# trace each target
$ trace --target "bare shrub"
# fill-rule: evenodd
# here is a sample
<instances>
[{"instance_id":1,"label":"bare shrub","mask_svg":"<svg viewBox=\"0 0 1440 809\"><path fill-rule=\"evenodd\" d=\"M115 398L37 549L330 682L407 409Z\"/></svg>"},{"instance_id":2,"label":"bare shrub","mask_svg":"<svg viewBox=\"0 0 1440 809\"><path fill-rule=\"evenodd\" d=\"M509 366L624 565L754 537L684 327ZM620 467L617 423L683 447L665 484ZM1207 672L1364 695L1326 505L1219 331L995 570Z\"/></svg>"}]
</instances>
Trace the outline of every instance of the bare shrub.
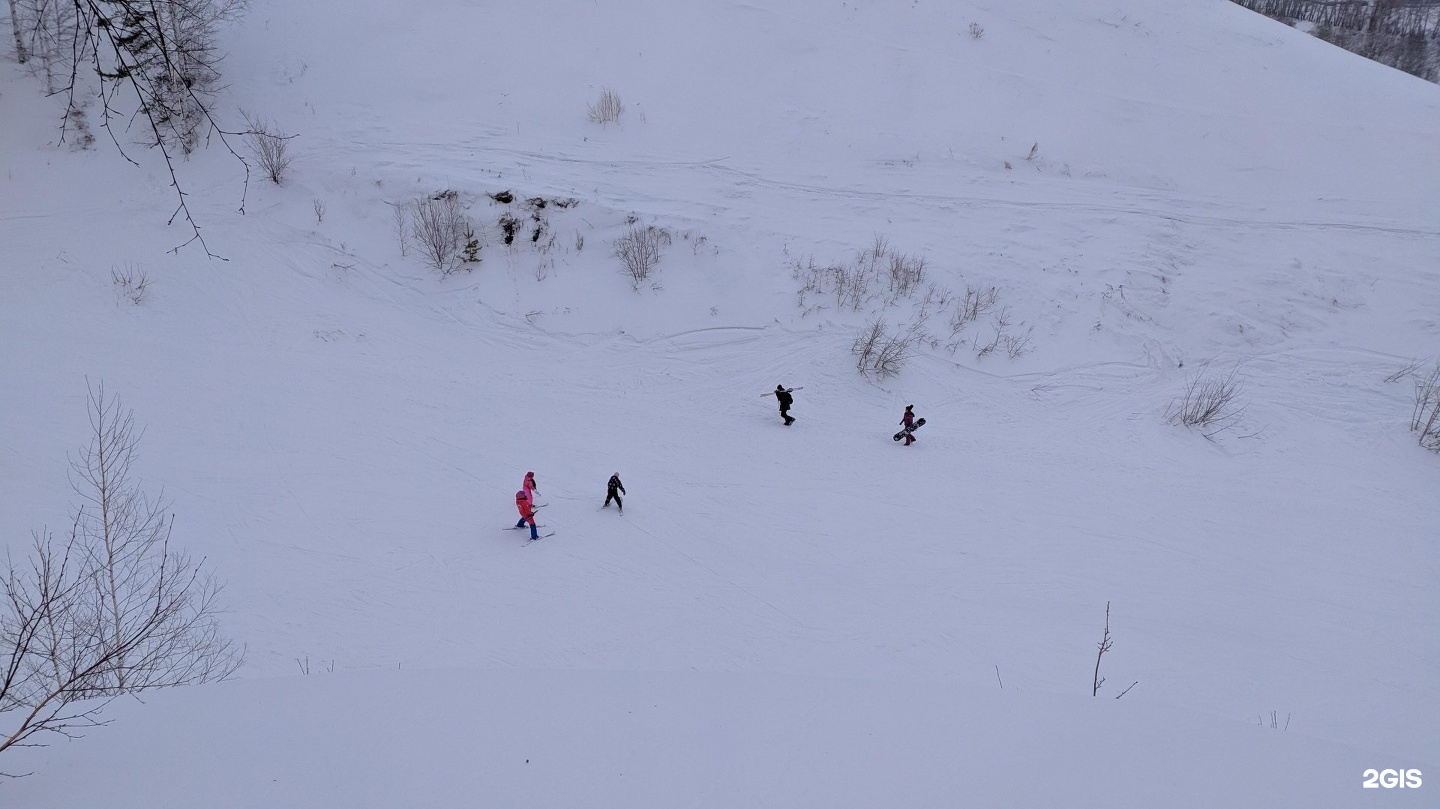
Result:
<instances>
[{"instance_id":1,"label":"bare shrub","mask_svg":"<svg viewBox=\"0 0 1440 809\"><path fill-rule=\"evenodd\" d=\"M910 357L914 334L899 331L887 333L888 327L882 319L876 319L869 324L852 345L852 353L856 358L856 368L863 376L882 379L900 374Z\"/></svg>"},{"instance_id":2,"label":"bare shrub","mask_svg":"<svg viewBox=\"0 0 1440 809\"><path fill-rule=\"evenodd\" d=\"M131 475L139 436L131 414L100 387L89 394L92 441L72 463L76 491L82 499L68 540L58 543L46 532L36 532L29 559L8 561L0 591L0 660L0 749L41 744L37 739L51 733L72 738L80 728L99 726L101 710L114 697L165 687L224 679L240 665L242 653L220 634L217 620L219 585L200 563L169 546L174 519L166 517L167 502L144 495Z\"/></svg>"},{"instance_id":3,"label":"bare shrub","mask_svg":"<svg viewBox=\"0 0 1440 809\"><path fill-rule=\"evenodd\" d=\"M327 211L327 207L325 202L317 197L312 200L312 207L317 219L317 224L323 223L324 217Z\"/></svg>"},{"instance_id":4,"label":"bare shrub","mask_svg":"<svg viewBox=\"0 0 1440 809\"><path fill-rule=\"evenodd\" d=\"M414 200L410 207L409 233L418 245L422 256L428 265L446 275L456 270L462 251L474 236L474 230L456 191L448 190L430 197Z\"/></svg>"},{"instance_id":5,"label":"bare shrub","mask_svg":"<svg viewBox=\"0 0 1440 809\"><path fill-rule=\"evenodd\" d=\"M1113 647L1113 640L1110 635L1109 624L1110 602L1107 602L1105 624L1102 639L1097 646L1097 659L1092 680L1092 696L1096 696L1106 679L1099 674L1100 666L1103 655ZM1118 694L1114 699L1119 699L1139 684L1137 680Z\"/></svg>"},{"instance_id":6,"label":"bare shrub","mask_svg":"<svg viewBox=\"0 0 1440 809\"><path fill-rule=\"evenodd\" d=\"M1166 422L1179 426L1201 430L1206 439L1234 426L1245 409L1239 399L1240 387L1235 370L1226 375L1219 377L1201 374L1190 380L1183 394L1168 406L1165 413Z\"/></svg>"},{"instance_id":7,"label":"bare shrub","mask_svg":"<svg viewBox=\"0 0 1440 809\"><path fill-rule=\"evenodd\" d=\"M998 289L992 286L988 288L975 286L967 284L964 298L959 303L956 310L951 319L952 336L964 329L969 323L976 322L995 308L999 299Z\"/></svg>"},{"instance_id":8,"label":"bare shrub","mask_svg":"<svg viewBox=\"0 0 1440 809\"><path fill-rule=\"evenodd\" d=\"M288 152L288 142L295 135L280 135L278 129L272 122L242 110L247 127L245 134L250 147L266 176L275 184L282 185L291 164L291 158Z\"/></svg>"},{"instance_id":9,"label":"bare shrub","mask_svg":"<svg viewBox=\"0 0 1440 809\"><path fill-rule=\"evenodd\" d=\"M1025 158L1025 160L1030 161L1038 156L1038 142L1035 142Z\"/></svg>"},{"instance_id":10,"label":"bare shrub","mask_svg":"<svg viewBox=\"0 0 1440 809\"><path fill-rule=\"evenodd\" d=\"M619 96L612 89L604 88L598 101L594 104L588 106L588 118L591 122L606 125L617 122L623 113L625 108Z\"/></svg>"},{"instance_id":11,"label":"bare shrub","mask_svg":"<svg viewBox=\"0 0 1440 809\"><path fill-rule=\"evenodd\" d=\"M122 295L136 305L141 304L146 296L151 283L144 269L138 264L128 263L112 267L112 282Z\"/></svg>"},{"instance_id":12,"label":"bare shrub","mask_svg":"<svg viewBox=\"0 0 1440 809\"><path fill-rule=\"evenodd\" d=\"M969 32L973 39L979 39L983 37L984 33L984 29L977 22L972 22L969 26Z\"/></svg>"},{"instance_id":13,"label":"bare shrub","mask_svg":"<svg viewBox=\"0 0 1440 809\"><path fill-rule=\"evenodd\" d=\"M1034 326L1019 334L1005 334L1001 340L1001 345L1010 359L1016 359L1030 352L1033 347L1032 335Z\"/></svg>"},{"instance_id":14,"label":"bare shrub","mask_svg":"<svg viewBox=\"0 0 1440 809\"><path fill-rule=\"evenodd\" d=\"M891 253L888 257L888 278L890 294L895 298L908 297L923 284L926 274L926 263L924 258Z\"/></svg>"},{"instance_id":15,"label":"bare shrub","mask_svg":"<svg viewBox=\"0 0 1440 809\"><path fill-rule=\"evenodd\" d=\"M641 284L649 279L660 259L662 248L672 244L672 237L668 230L651 225L641 226L637 221L629 224L627 232L613 243L612 254L622 262L626 274L630 277L633 289L638 290Z\"/></svg>"},{"instance_id":16,"label":"bare shrub","mask_svg":"<svg viewBox=\"0 0 1440 809\"><path fill-rule=\"evenodd\" d=\"M1385 383L1395 383L1408 376L1414 375L1423 365L1422 361L1417 359L1411 361L1383 379Z\"/></svg>"},{"instance_id":17,"label":"bare shrub","mask_svg":"<svg viewBox=\"0 0 1440 809\"><path fill-rule=\"evenodd\" d=\"M999 350L1004 342L1011 324L1010 316L1008 307L1002 307L991 322L992 336L988 341L984 341L977 334L972 345L976 352L977 358L983 358Z\"/></svg>"},{"instance_id":18,"label":"bare shrub","mask_svg":"<svg viewBox=\"0 0 1440 809\"><path fill-rule=\"evenodd\" d=\"M405 206L401 204L387 203L391 205L393 229L400 249L401 257L406 257L409 244L410 229Z\"/></svg>"},{"instance_id":19,"label":"bare shrub","mask_svg":"<svg viewBox=\"0 0 1440 809\"><path fill-rule=\"evenodd\" d=\"M867 373L873 357L878 350L885 333L886 325L882 319L876 319L869 324L864 332L858 335L851 348L852 355L856 357L857 369L862 375Z\"/></svg>"},{"instance_id":20,"label":"bare shrub","mask_svg":"<svg viewBox=\"0 0 1440 809\"><path fill-rule=\"evenodd\" d=\"M1430 370L1416 375L1411 425L1411 431L1415 433L1421 446L1440 453L1440 363L1436 363Z\"/></svg>"},{"instance_id":21,"label":"bare shrub","mask_svg":"<svg viewBox=\"0 0 1440 809\"><path fill-rule=\"evenodd\" d=\"M870 286L873 275L865 265L859 264L854 266L837 264L827 268L832 276L832 285L837 307L848 307L857 312L870 297Z\"/></svg>"}]
</instances>

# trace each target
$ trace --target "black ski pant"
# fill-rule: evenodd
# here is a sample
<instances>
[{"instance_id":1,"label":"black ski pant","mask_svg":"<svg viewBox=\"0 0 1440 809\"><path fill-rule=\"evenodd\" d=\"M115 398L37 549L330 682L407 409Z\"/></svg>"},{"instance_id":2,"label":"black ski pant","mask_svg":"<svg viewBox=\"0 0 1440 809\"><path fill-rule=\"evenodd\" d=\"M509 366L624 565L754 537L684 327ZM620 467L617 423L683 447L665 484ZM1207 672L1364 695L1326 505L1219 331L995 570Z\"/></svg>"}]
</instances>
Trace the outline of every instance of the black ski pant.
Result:
<instances>
[{"instance_id":1,"label":"black ski pant","mask_svg":"<svg viewBox=\"0 0 1440 809\"><path fill-rule=\"evenodd\" d=\"M608 507L612 499L623 512L623 503L620 494L616 491L612 490L607 492L607 497L603 507Z\"/></svg>"}]
</instances>

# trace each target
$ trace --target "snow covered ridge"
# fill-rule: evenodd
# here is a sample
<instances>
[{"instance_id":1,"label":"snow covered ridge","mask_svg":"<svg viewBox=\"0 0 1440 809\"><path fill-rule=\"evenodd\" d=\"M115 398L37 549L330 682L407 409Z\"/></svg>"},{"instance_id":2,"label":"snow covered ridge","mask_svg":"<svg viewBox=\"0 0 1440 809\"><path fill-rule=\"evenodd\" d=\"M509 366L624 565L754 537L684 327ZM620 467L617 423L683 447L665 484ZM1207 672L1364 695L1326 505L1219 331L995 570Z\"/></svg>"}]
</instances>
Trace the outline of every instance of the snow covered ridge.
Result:
<instances>
[{"instance_id":1,"label":"snow covered ridge","mask_svg":"<svg viewBox=\"0 0 1440 809\"><path fill-rule=\"evenodd\" d=\"M1301 29L1342 48L1432 82L1440 81L1440 3L1435 0L1407 0L1403 2L1331 2L1327 0L1234 0L1240 5Z\"/></svg>"},{"instance_id":2,"label":"snow covered ridge","mask_svg":"<svg viewBox=\"0 0 1440 809\"><path fill-rule=\"evenodd\" d=\"M279 185L254 173L241 216L238 163L214 144L173 161L207 245L222 263L186 241L163 159L120 136L137 169L103 141L76 151L53 144L64 106L9 60L0 69L0 418L0 543L23 554L33 529L70 522L66 458L85 443L87 380L104 380L146 427L135 474L174 503L171 543L225 580L220 629L249 650L239 680L116 702L86 739L0 756L6 806L492 805L1350 806L1381 792L1384 804L1426 806L1436 737L1438 458L1416 445L1413 390L1440 351L1439 100L1436 88L1352 58L1227 2L791 3L422 4L360 7L259 1L217 33L226 58L215 102L232 123L246 110L283 137L290 165ZM1209 380L1236 384L1234 428L1213 436L1184 400ZM513 492L527 469L541 479L543 541L514 530ZM905 404L928 419L911 447L893 440ZM415 228L461 237L428 264ZM602 507L617 469L626 485L624 514ZM790 427L764 392L795 388ZM1386 786L1385 771L1420 771L1421 786Z\"/></svg>"}]
</instances>

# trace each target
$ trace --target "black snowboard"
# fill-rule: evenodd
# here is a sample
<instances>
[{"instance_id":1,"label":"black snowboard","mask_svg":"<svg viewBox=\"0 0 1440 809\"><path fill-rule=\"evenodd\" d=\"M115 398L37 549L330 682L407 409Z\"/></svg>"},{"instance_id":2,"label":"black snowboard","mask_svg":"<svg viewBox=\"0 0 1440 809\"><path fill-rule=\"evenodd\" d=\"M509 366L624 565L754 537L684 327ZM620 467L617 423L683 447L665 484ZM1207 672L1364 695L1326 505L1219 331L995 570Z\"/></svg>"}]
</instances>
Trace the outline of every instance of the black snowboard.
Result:
<instances>
[{"instance_id":1,"label":"black snowboard","mask_svg":"<svg viewBox=\"0 0 1440 809\"><path fill-rule=\"evenodd\" d=\"M893 435L893 440L898 442L903 439L907 432L913 432L913 430L903 430ZM914 429L918 429L926 423L926 419L920 418L916 420Z\"/></svg>"}]
</instances>

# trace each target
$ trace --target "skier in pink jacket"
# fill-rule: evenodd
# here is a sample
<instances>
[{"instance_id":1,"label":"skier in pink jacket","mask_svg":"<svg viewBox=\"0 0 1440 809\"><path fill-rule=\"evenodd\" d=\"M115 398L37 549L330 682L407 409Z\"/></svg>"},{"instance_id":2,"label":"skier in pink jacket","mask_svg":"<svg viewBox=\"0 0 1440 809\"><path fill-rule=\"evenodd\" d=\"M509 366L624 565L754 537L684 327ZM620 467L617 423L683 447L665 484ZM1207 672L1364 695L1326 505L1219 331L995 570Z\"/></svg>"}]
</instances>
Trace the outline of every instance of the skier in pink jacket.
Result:
<instances>
[{"instance_id":1,"label":"skier in pink jacket","mask_svg":"<svg viewBox=\"0 0 1440 809\"><path fill-rule=\"evenodd\" d=\"M515 499L520 518L514 528L522 528L528 523L531 533L531 540L538 539L538 528L535 520L533 503L526 491L522 489L516 492Z\"/></svg>"}]
</instances>

